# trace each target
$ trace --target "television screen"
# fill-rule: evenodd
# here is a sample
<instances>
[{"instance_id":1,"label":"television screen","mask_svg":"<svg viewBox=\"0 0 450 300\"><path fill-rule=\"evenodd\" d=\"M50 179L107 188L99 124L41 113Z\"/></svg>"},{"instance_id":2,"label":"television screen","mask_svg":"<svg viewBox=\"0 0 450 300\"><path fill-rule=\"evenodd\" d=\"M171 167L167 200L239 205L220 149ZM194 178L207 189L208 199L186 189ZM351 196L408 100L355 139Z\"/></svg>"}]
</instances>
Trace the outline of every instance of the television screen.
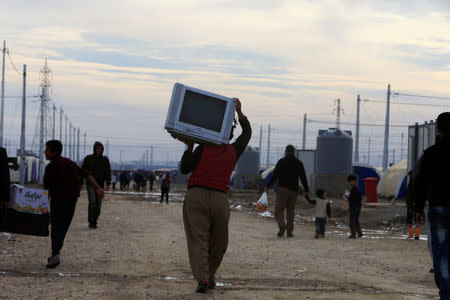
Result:
<instances>
[{"instance_id":1,"label":"television screen","mask_svg":"<svg viewBox=\"0 0 450 300\"><path fill-rule=\"evenodd\" d=\"M221 132L222 124L227 105L227 102L222 100L198 93L190 90L186 90L179 119L179 121L213 131L217 132Z\"/></svg>"}]
</instances>

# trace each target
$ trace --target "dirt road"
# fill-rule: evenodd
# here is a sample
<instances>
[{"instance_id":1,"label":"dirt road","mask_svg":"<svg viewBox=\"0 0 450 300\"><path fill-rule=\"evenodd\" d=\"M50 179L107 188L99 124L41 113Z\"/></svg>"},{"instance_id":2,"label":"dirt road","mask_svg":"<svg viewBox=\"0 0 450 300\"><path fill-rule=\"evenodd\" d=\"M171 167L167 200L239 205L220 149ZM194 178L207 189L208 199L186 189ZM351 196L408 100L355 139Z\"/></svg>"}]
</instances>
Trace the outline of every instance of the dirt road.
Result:
<instances>
[{"instance_id":1,"label":"dirt road","mask_svg":"<svg viewBox=\"0 0 450 300\"><path fill-rule=\"evenodd\" d=\"M217 278L220 286L216 290L205 295L193 294L196 284L191 276L183 227L181 203L159 204L156 194L146 197L135 195L108 195L104 202L98 230L89 230L87 224L87 195L83 192L62 251L62 264L54 270L47 270L44 265L50 252L50 239L32 236L0 234L0 299L146 299L382 299L435 299L437 294L432 275L427 272L431 264L426 247L426 241L408 241L391 234L378 235L369 233L366 238L349 241L339 228L328 226L326 239L313 239L313 223L309 222L297 225L292 239L275 237L276 227L274 219L240 211L232 211L230 225L230 245ZM181 194L174 197L182 198Z\"/></svg>"}]
</instances>

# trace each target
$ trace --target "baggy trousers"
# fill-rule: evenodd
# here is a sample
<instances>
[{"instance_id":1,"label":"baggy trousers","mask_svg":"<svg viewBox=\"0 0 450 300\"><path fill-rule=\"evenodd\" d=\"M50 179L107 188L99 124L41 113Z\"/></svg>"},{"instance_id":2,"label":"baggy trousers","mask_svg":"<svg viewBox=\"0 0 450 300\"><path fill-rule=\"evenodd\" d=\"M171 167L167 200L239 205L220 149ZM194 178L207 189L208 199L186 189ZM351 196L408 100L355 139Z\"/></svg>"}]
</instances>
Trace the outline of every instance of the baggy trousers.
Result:
<instances>
[{"instance_id":1,"label":"baggy trousers","mask_svg":"<svg viewBox=\"0 0 450 300\"><path fill-rule=\"evenodd\" d=\"M59 254L62 248L66 234L69 228L75 211L76 205L76 200L60 204L51 205L51 231L52 251L52 255L56 255Z\"/></svg>"},{"instance_id":2,"label":"baggy trousers","mask_svg":"<svg viewBox=\"0 0 450 300\"><path fill-rule=\"evenodd\" d=\"M214 282L216 272L220 265L228 245L228 226L230 215L230 211L227 194L203 188L196 187L191 188L187 191L183 207L183 217L189 255L190 264L194 277L198 282L207 279Z\"/></svg>"},{"instance_id":3,"label":"baggy trousers","mask_svg":"<svg viewBox=\"0 0 450 300\"><path fill-rule=\"evenodd\" d=\"M283 187L279 187L276 195L275 218L278 224L278 228L286 228L288 233L292 233L294 229L295 207L298 195L297 191L287 189ZM285 210L286 212L286 218L285 215Z\"/></svg>"},{"instance_id":4,"label":"baggy trousers","mask_svg":"<svg viewBox=\"0 0 450 300\"><path fill-rule=\"evenodd\" d=\"M87 188L88 198L89 203L88 212L88 221L91 226L97 225L97 221L101 211L102 199L99 198L96 192L96 188L88 184Z\"/></svg>"},{"instance_id":5,"label":"baggy trousers","mask_svg":"<svg viewBox=\"0 0 450 300\"><path fill-rule=\"evenodd\" d=\"M351 232L351 236L356 236L356 234L361 235L362 233L359 220L361 210L360 206L359 208L350 208L349 211L349 223Z\"/></svg>"}]
</instances>

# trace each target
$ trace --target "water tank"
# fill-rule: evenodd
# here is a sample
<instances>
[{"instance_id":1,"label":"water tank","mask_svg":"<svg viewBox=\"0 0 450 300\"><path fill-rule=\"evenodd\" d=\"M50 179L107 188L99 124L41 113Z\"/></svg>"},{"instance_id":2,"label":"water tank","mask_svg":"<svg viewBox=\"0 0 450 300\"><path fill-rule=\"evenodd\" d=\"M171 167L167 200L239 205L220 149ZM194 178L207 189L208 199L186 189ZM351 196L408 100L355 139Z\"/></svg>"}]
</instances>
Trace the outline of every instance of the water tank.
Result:
<instances>
[{"instance_id":1,"label":"water tank","mask_svg":"<svg viewBox=\"0 0 450 300\"><path fill-rule=\"evenodd\" d=\"M319 131L319 135L317 138L316 161L316 174L340 174L347 175L352 173L352 162L353 140L349 131L344 131L332 128L332 129Z\"/></svg>"},{"instance_id":2,"label":"water tank","mask_svg":"<svg viewBox=\"0 0 450 300\"><path fill-rule=\"evenodd\" d=\"M251 147L247 147L243 154L241 156L237 164L236 170L237 172L236 173L240 175L259 175L260 163L260 153L258 150Z\"/></svg>"}]
</instances>

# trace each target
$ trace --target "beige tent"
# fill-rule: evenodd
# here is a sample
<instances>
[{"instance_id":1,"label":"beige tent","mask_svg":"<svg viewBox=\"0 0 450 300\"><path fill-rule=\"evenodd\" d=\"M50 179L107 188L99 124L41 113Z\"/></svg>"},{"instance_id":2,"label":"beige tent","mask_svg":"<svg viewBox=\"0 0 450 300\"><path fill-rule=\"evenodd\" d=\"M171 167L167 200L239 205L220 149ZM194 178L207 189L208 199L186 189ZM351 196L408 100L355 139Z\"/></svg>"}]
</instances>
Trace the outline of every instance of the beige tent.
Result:
<instances>
[{"instance_id":1,"label":"beige tent","mask_svg":"<svg viewBox=\"0 0 450 300\"><path fill-rule=\"evenodd\" d=\"M378 196L386 198L394 198L396 193L397 187L399 182L403 180L405 175L407 172L407 160L404 160L388 168L385 173L382 177L378 186Z\"/></svg>"}]
</instances>

